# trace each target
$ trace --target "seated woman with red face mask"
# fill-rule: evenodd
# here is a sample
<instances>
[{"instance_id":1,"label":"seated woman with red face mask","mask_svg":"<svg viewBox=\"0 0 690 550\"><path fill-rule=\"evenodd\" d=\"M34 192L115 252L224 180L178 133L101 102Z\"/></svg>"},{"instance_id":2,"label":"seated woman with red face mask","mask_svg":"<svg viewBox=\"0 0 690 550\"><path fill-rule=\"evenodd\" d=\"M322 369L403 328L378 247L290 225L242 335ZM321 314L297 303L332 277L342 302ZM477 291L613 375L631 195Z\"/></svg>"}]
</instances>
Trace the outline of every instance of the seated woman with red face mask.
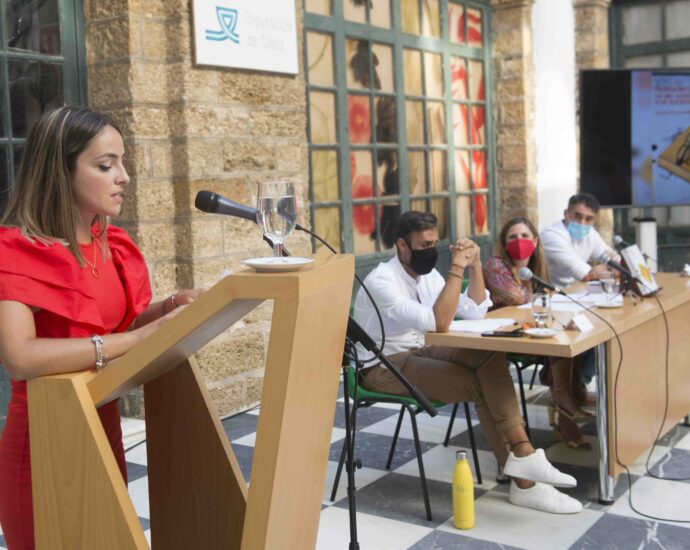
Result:
<instances>
[{"instance_id":1,"label":"seated woman with red face mask","mask_svg":"<svg viewBox=\"0 0 690 550\"><path fill-rule=\"evenodd\" d=\"M550 279L547 266L537 230L531 222L524 217L510 219L503 227L498 238L496 254L487 259L484 266L484 279L492 301L495 307L516 306L531 302L534 288L532 281L521 281L518 276L519 269L526 266L539 278L546 281ZM571 448L587 450L591 449L591 444L584 439L578 423L588 421L592 416L580 408L572 393L572 375L574 360L565 358L550 358L547 362L550 368L542 370L542 380L551 387L551 397L553 405L550 409L550 420L556 432L556 437L562 439Z\"/></svg>"}]
</instances>

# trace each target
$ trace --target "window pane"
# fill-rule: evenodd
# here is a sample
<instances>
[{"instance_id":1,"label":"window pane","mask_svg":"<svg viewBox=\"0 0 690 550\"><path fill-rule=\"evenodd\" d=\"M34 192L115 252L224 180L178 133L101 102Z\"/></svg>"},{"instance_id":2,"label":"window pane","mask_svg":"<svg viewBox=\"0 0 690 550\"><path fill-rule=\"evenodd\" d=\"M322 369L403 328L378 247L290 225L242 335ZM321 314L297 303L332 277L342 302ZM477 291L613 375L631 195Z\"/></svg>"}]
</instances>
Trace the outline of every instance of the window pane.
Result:
<instances>
[{"instance_id":1,"label":"window pane","mask_svg":"<svg viewBox=\"0 0 690 550\"><path fill-rule=\"evenodd\" d=\"M409 183L408 181L410 195L420 195L426 193L425 178L425 174L424 153L421 151L408 151L408 173Z\"/></svg>"},{"instance_id":2,"label":"window pane","mask_svg":"<svg viewBox=\"0 0 690 550\"><path fill-rule=\"evenodd\" d=\"M375 113L376 117L376 140L380 143L393 143L397 142L396 109L395 97L386 96L388 97L375 97L375 103L376 109Z\"/></svg>"},{"instance_id":3,"label":"window pane","mask_svg":"<svg viewBox=\"0 0 690 550\"><path fill-rule=\"evenodd\" d=\"M429 134L429 144L442 144L446 143L445 126L445 105L441 102L427 102L427 110Z\"/></svg>"},{"instance_id":4,"label":"window pane","mask_svg":"<svg viewBox=\"0 0 690 550\"><path fill-rule=\"evenodd\" d=\"M630 57L626 58L624 64L626 68L655 68L663 66L663 55L652 55L650 56L644 56Z\"/></svg>"},{"instance_id":5,"label":"window pane","mask_svg":"<svg viewBox=\"0 0 690 550\"><path fill-rule=\"evenodd\" d=\"M380 243L380 250L386 250L391 248L395 245L390 239L391 235L392 223L397 219L401 212L401 208L399 203L387 203L382 205L379 211L381 213L379 225L381 238Z\"/></svg>"},{"instance_id":6,"label":"window pane","mask_svg":"<svg viewBox=\"0 0 690 550\"><path fill-rule=\"evenodd\" d=\"M636 44L661 40L661 6L657 5L651 5L647 6L634 6L623 8L622 12L623 26L623 36L622 40L624 45Z\"/></svg>"},{"instance_id":7,"label":"window pane","mask_svg":"<svg viewBox=\"0 0 690 550\"><path fill-rule=\"evenodd\" d=\"M61 51L60 42L60 30L58 4L58 0L48 0L43 2L27 1L11 1L3 2L5 11L5 34L8 48L15 50L31 51L51 55L59 55Z\"/></svg>"},{"instance_id":8,"label":"window pane","mask_svg":"<svg viewBox=\"0 0 690 550\"><path fill-rule=\"evenodd\" d=\"M472 107L472 129L471 136L473 145L485 145L485 109L482 107Z\"/></svg>"},{"instance_id":9,"label":"window pane","mask_svg":"<svg viewBox=\"0 0 690 550\"><path fill-rule=\"evenodd\" d=\"M366 23L366 18L365 1L361 0L343 0L343 11L345 19L360 23Z\"/></svg>"},{"instance_id":10,"label":"window pane","mask_svg":"<svg viewBox=\"0 0 690 550\"><path fill-rule=\"evenodd\" d=\"M370 0L370 21L373 26L388 28L390 28L391 23L390 10L390 0Z\"/></svg>"},{"instance_id":11,"label":"window pane","mask_svg":"<svg viewBox=\"0 0 690 550\"><path fill-rule=\"evenodd\" d=\"M5 119L6 115L5 108L5 103L4 99L6 94L4 78L0 78L0 137L6 137L5 124ZM0 59L0 75L4 74L4 66L3 61L4 60ZM0 171L2 169L0 166Z\"/></svg>"},{"instance_id":12,"label":"window pane","mask_svg":"<svg viewBox=\"0 0 690 550\"><path fill-rule=\"evenodd\" d=\"M424 199L418 200L410 200L410 210L425 212L429 211L429 206L428 208L429 201Z\"/></svg>"},{"instance_id":13,"label":"window pane","mask_svg":"<svg viewBox=\"0 0 690 550\"><path fill-rule=\"evenodd\" d=\"M340 241L340 216L338 207L333 207L329 208L320 208L314 210L314 232L326 241L337 250L341 250ZM320 250L324 245L316 241L316 251Z\"/></svg>"},{"instance_id":14,"label":"window pane","mask_svg":"<svg viewBox=\"0 0 690 550\"><path fill-rule=\"evenodd\" d=\"M472 189L476 190L481 189L488 189L488 184L487 173L486 154L484 151L472 151Z\"/></svg>"},{"instance_id":15,"label":"window pane","mask_svg":"<svg viewBox=\"0 0 690 550\"><path fill-rule=\"evenodd\" d=\"M434 150L429 152L430 158L430 192L435 193L446 192L448 189L448 183L446 157L445 151L440 151Z\"/></svg>"},{"instance_id":16,"label":"window pane","mask_svg":"<svg viewBox=\"0 0 690 550\"><path fill-rule=\"evenodd\" d=\"M7 150L6 146L0 146L0 215L4 210L6 205L9 192L10 182Z\"/></svg>"},{"instance_id":17,"label":"window pane","mask_svg":"<svg viewBox=\"0 0 690 550\"><path fill-rule=\"evenodd\" d=\"M319 33L309 32L307 36L308 72L309 84L314 85L330 86L334 85L333 70L332 37L329 35Z\"/></svg>"},{"instance_id":18,"label":"window pane","mask_svg":"<svg viewBox=\"0 0 690 550\"><path fill-rule=\"evenodd\" d=\"M347 72L347 82L348 88L359 90L365 90L373 87L372 78L370 51L368 42L364 40L346 39L346 46ZM374 82L378 79L375 69L374 71Z\"/></svg>"},{"instance_id":19,"label":"window pane","mask_svg":"<svg viewBox=\"0 0 690 550\"><path fill-rule=\"evenodd\" d=\"M372 153L369 151L363 151L359 150L350 152L351 188L351 195L353 199L365 199L374 197L373 182Z\"/></svg>"},{"instance_id":20,"label":"window pane","mask_svg":"<svg viewBox=\"0 0 690 550\"><path fill-rule=\"evenodd\" d=\"M375 89L391 93L395 91L394 87L393 64L393 54L392 47L381 44L373 44L374 67L375 73L379 80L375 84Z\"/></svg>"},{"instance_id":21,"label":"window pane","mask_svg":"<svg viewBox=\"0 0 690 550\"><path fill-rule=\"evenodd\" d=\"M420 34L419 7L418 0L402 0L401 5L402 28L403 32L413 34Z\"/></svg>"},{"instance_id":22,"label":"window pane","mask_svg":"<svg viewBox=\"0 0 690 550\"><path fill-rule=\"evenodd\" d=\"M666 66L671 67L686 67L690 66L690 50L685 52L679 52L667 54L667 61Z\"/></svg>"},{"instance_id":23,"label":"window pane","mask_svg":"<svg viewBox=\"0 0 690 550\"><path fill-rule=\"evenodd\" d=\"M666 39L685 38L690 36L690 26L687 24L690 20L690 1L685 1L679 2L672 2L666 5Z\"/></svg>"},{"instance_id":24,"label":"window pane","mask_svg":"<svg viewBox=\"0 0 690 550\"><path fill-rule=\"evenodd\" d=\"M331 0L305 0L305 10L309 12L316 13L324 15L331 15Z\"/></svg>"},{"instance_id":25,"label":"window pane","mask_svg":"<svg viewBox=\"0 0 690 550\"><path fill-rule=\"evenodd\" d=\"M455 191L458 192L469 190L470 182L469 157L469 152L465 151L455 151L454 163Z\"/></svg>"},{"instance_id":26,"label":"window pane","mask_svg":"<svg viewBox=\"0 0 690 550\"><path fill-rule=\"evenodd\" d=\"M313 182L313 194L315 202L335 201L339 199L338 186L338 175L337 152L329 150L313 150L311 154L311 163Z\"/></svg>"},{"instance_id":27,"label":"window pane","mask_svg":"<svg viewBox=\"0 0 690 550\"><path fill-rule=\"evenodd\" d=\"M481 47L483 40L483 33L482 14L480 10L476 9L468 8L467 13L467 30L468 46Z\"/></svg>"},{"instance_id":28,"label":"window pane","mask_svg":"<svg viewBox=\"0 0 690 550\"><path fill-rule=\"evenodd\" d=\"M462 44L465 42L464 15L464 7L460 5L449 3L448 6L449 33L451 43Z\"/></svg>"},{"instance_id":29,"label":"window pane","mask_svg":"<svg viewBox=\"0 0 690 550\"><path fill-rule=\"evenodd\" d=\"M438 0L422 0L422 34L429 36L437 37L441 37L440 28L440 17L439 4Z\"/></svg>"},{"instance_id":30,"label":"window pane","mask_svg":"<svg viewBox=\"0 0 690 550\"><path fill-rule=\"evenodd\" d=\"M475 61L473 60L469 62L469 77L470 99L473 101L485 101L485 96L483 66L482 61Z\"/></svg>"},{"instance_id":31,"label":"window pane","mask_svg":"<svg viewBox=\"0 0 690 550\"><path fill-rule=\"evenodd\" d=\"M43 112L63 105L63 81L61 64L19 60L10 60L8 64L10 87L10 95L13 137L24 137L38 120Z\"/></svg>"},{"instance_id":32,"label":"window pane","mask_svg":"<svg viewBox=\"0 0 690 550\"><path fill-rule=\"evenodd\" d=\"M397 165L397 155L395 151L381 150L377 152L377 171L378 193L379 197L390 196L395 196L399 195L399 185Z\"/></svg>"},{"instance_id":33,"label":"window pane","mask_svg":"<svg viewBox=\"0 0 690 550\"><path fill-rule=\"evenodd\" d=\"M356 144L371 143L371 138L370 97L363 95L348 95L348 122L350 143Z\"/></svg>"},{"instance_id":34,"label":"window pane","mask_svg":"<svg viewBox=\"0 0 690 550\"><path fill-rule=\"evenodd\" d=\"M423 101L406 101L406 116L407 138L409 144L416 145L424 144L423 104Z\"/></svg>"},{"instance_id":35,"label":"window pane","mask_svg":"<svg viewBox=\"0 0 690 550\"><path fill-rule=\"evenodd\" d=\"M481 195L476 195L473 197L474 201L474 234L477 235L488 233L488 219L487 196L483 194Z\"/></svg>"},{"instance_id":36,"label":"window pane","mask_svg":"<svg viewBox=\"0 0 690 550\"><path fill-rule=\"evenodd\" d=\"M380 215L380 207L372 203L353 206L353 235L354 253L357 255L371 254L376 252L376 216L375 209L379 208Z\"/></svg>"},{"instance_id":37,"label":"window pane","mask_svg":"<svg viewBox=\"0 0 690 550\"><path fill-rule=\"evenodd\" d=\"M311 138L312 143L324 144L325 143L331 144L336 142L335 119L335 97L333 93L312 91L309 95L310 107L310 116Z\"/></svg>"},{"instance_id":38,"label":"window pane","mask_svg":"<svg viewBox=\"0 0 690 550\"><path fill-rule=\"evenodd\" d=\"M470 196L457 196L456 201L456 229L457 237L467 237L472 235L471 228L471 217Z\"/></svg>"},{"instance_id":39,"label":"window pane","mask_svg":"<svg viewBox=\"0 0 690 550\"><path fill-rule=\"evenodd\" d=\"M421 96L423 92L422 87L421 52L416 50L404 49L404 62L403 73L405 84L405 93L409 95L416 95Z\"/></svg>"},{"instance_id":40,"label":"window pane","mask_svg":"<svg viewBox=\"0 0 690 550\"><path fill-rule=\"evenodd\" d=\"M431 199L431 212L435 214L438 220L438 225L439 239L445 239L449 237L449 201L446 197L442 199Z\"/></svg>"},{"instance_id":41,"label":"window pane","mask_svg":"<svg viewBox=\"0 0 690 550\"><path fill-rule=\"evenodd\" d=\"M454 143L456 147L468 145L468 108L466 105L458 104L453 104L453 127Z\"/></svg>"},{"instance_id":42,"label":"window pane","mask_svg":"<svg viewBox=\"0 0 690 550\"><path fill-rule=\"evenodd\" d=\"M425 94L430 97L442 97L444 93L442 65L442 59L440 54L425 52L424 56L425 88Z\"/></svg>"},{"instance_id":43,"label":"window pane","mask_svg":"<svg viewBox=\"0 0 690 550\"><path fill-rule=\"evenodd\" d=\"M455 57L451 57L451 90L452 98L458 100L463 100L467 99L467 78L466 63L463 58Z\"/></svg>"}]
</instances>

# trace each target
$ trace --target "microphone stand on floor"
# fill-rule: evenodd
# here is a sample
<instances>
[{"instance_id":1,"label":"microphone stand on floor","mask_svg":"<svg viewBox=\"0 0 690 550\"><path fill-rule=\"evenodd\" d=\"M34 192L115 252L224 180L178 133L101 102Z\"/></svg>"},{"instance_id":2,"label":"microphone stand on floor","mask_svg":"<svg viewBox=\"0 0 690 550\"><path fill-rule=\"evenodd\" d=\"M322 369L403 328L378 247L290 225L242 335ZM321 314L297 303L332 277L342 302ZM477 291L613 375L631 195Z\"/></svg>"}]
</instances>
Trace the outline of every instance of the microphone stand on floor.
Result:
<instances>
[{"instance_id":1,"label":"microphone stand on floor","mask_svg":"<svg viewBox=\"0 0 690 550\"><path fill-rule=\"evenodd\" d=\"M437 416L438 412L426 396L410 383L393 363L387 358L368 334L353 318L349 315L343 357L343 376L345 420L346 471L348 480L347 487L350 537L349 550L360 550L357 536L355 466L361 467L361 461L354 459L355 431L355 419L351 417L349 399L349 384L346 370L349 366L351 358L348 352L348 345L354 346L357 342L379 359L381 365L385 366L397 379L407 391L431 417ZM294 227L309 234L320 241L335 254L338 253L329 244L314 233L297 223ZM264 234L263 239L273 248L273 241ZM283 256L290 256L288 250L283 246L282 251Z\"/></svg>"}]
</instances>

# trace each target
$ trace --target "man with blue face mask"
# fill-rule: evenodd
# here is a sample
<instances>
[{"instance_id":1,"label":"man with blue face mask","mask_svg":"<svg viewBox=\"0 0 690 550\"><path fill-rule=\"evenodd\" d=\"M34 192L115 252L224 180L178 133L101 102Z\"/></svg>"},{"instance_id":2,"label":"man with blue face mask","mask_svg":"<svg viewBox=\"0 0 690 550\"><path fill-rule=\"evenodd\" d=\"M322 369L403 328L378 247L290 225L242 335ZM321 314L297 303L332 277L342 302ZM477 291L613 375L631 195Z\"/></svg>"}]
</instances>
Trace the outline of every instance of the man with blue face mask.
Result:
<instances>
[{"instance_id":1,"label":"man with blue face mask","mask_svg":"<svg viewBox=\"0 0 690 550\"><path fill-rule=\"evenodd\" d=\"M390 245L395 244L397 252L390 260L380 263L364 280L380 311L385 331L385 344L383 351L409 381L430 399L444 403L475 402L480 422L498 462L512 479L509 498L511 503L552 513L576 513L582 510L581 503L553 487L574 487L577 480L551 466L542 449L535 450L526 433L505 354L501 353L440 346L424 346L424 334L431 331L446 332L455 315L468 319L482 319L492 302L484 285L479 247L469 239L461 238L450 246L451 262L445 277L435 269L439 236L436 215L412 211L403 214L396 220L388 240ZM398 395L407 395L406 390L388 369L376 363L368 363L361 373L361 382L367 389ZM354 318L380 346L381 331L377 315L367 295L360 288L355 301ZM367 362L373 355L358 345L358 357ZM462 292L462 282L466 276L469 280L468 288Z\"/></svg>"},{"instance_id":2,"label":"man with blue face mask","mask_svg":"<svg viewBox=\"0 0 690 550\"><path fill-rule=\"evenodd\" d=\"M542 230L540 236L552 282L559 286L568 286L578 281L596 280L613 276L610 270L605 264L589 265L592 261L596 262L603 254L608 254L615 259L617 255L604 241L593 225L600 206L596 198L588 193L580 193L571 197L563 219Z\"/></svg>"}]
</instances>

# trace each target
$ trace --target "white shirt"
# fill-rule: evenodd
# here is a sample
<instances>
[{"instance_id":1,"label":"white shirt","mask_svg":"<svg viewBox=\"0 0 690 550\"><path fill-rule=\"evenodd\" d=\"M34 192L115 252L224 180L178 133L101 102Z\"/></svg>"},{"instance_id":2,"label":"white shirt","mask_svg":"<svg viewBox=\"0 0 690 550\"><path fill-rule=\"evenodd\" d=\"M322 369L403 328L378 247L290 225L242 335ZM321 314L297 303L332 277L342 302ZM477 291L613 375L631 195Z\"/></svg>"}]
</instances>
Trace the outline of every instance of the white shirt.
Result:
<instances>
[{"instance_id":1,"label":"white shirt","mask_svg":"<svg viewBox=\"0 0 690 550\"><path fill-rule=\"evenodd\" d=\"M593 226L585 238L576 241L572 239L563 220L561 220L543 229L540 234L540 239L544 250L552 284L560 286L568 286L577 281L581 281L589 272L591 268L587 261L599 259L603 254L611 254L615 257L615 253L605 242Z\"/></svg>"},{"instance_id":2,"label":"white shirt","mask_svg":"<svg viewBox=\"0 0 690 550\"><path fill-rule=\"evenodd\" d=\"M413 278L405 271L396 254L391 260L381 263L366 276L364 283L375 300L382 316L385 332L385 341L384 354L389 355L418 348L424 346L424 333L436 330L436 323L433 311L433 307L445 284L445 280L435 268L428 274ZM379 320L370 300L361 287L356 296L353 317L380 347L381 335ZM492 304L489 298L489 292L485 290L485 299L479 306L467 294L467 290L460 296L456 315L466 319L482 319ZM358 343L357 348L359 359L367 360L373 356Z\"/></svg>"}]
</instances>

